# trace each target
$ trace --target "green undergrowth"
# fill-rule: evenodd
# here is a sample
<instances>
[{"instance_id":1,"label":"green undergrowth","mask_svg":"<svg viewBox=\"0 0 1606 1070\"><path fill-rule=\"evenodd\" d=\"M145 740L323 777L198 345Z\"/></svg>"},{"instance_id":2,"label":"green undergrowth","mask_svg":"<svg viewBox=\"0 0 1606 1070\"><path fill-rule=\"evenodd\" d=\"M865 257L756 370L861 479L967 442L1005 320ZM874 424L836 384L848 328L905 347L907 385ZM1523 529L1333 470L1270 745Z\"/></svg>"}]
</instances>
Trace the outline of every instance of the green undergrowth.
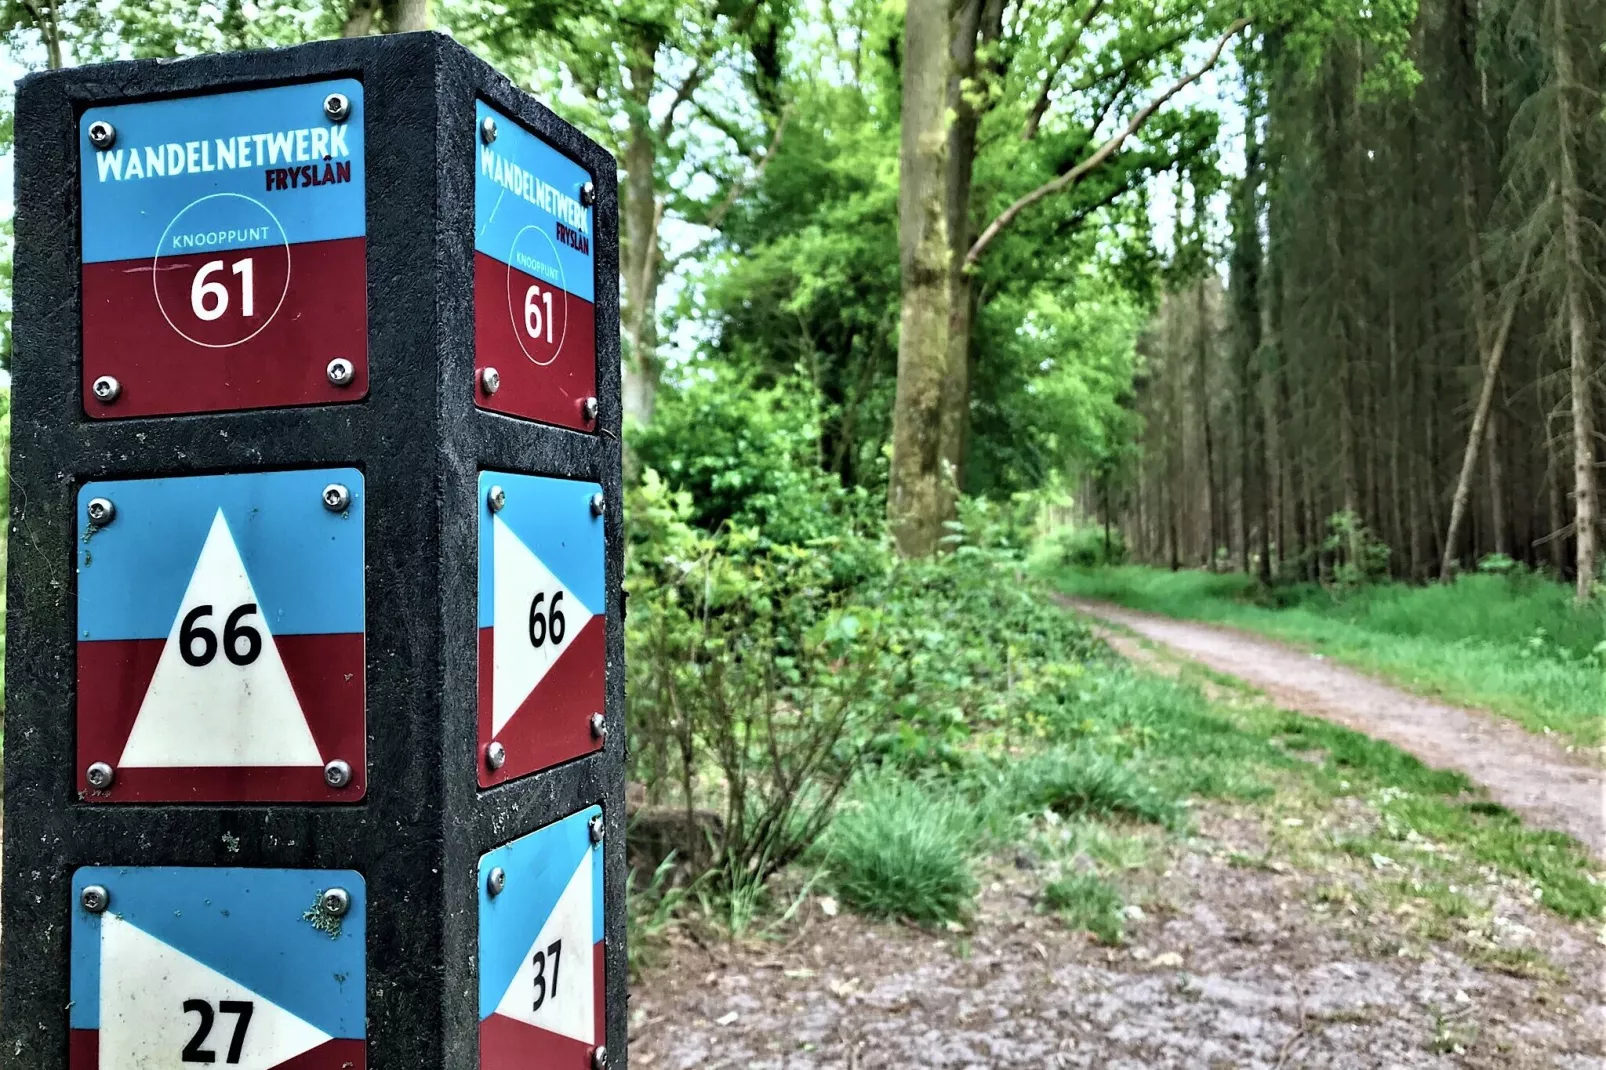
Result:
<instances>
[{"instance_id":1,"label":"green undergrowth","mask_svg":"<svg viewBox=\"0 0 1606 1070\"><path fill-rule=\"evenodd\" d=\"M1575 744L1593 746L1606 740L1606 618L1599 607L1576 607L1569 588L1530 573L1463 576L1452 584L1421 587L1387 584L1334 592L1309 584L1263 590L1243 575L1128 567L1106 568L1061 567L1052 571L1052 580L1066 592L1180 618L1224 623L1269 635L1324 654L1413 690L1505 715L1531 731L1556 734Z\"/></svg>"},{"instance_id":2,"label":"green undergrowth","mask_svg":"<svg viewBox=\"0 0 1606 1070\"><path fill-rule=\"evenodd\" d=\"M1034 744L999 753L976 753L965 765L908 772L888 765L860 780L814 857L827 885L849 907L877 917L901 917L927 924L964 921L971 913L977 868L988 858L1027 848L1043 866L1042 906L1107 943L1121 940L1123 874L1146 867L1157 843L1194 831L1190 812L1204 800L1221 800L1271 814L1294 804L1319 815L1347 799L1369 816L1359 830L1335 826L1306 846L1318 856L1411 860L1414 870L1447 886L1488 875L1532 889L1533 900L1567 918L1599 918L1606 910L1606 893L1582 847L1565 835L1526 827L1459 773L1433 769L1393 746L1327 722L1280 710L1244 692L1208 698L1193 672L1174 680L1106 661L1091 664L1058 718Z\"/></svg>"}]
</instances>

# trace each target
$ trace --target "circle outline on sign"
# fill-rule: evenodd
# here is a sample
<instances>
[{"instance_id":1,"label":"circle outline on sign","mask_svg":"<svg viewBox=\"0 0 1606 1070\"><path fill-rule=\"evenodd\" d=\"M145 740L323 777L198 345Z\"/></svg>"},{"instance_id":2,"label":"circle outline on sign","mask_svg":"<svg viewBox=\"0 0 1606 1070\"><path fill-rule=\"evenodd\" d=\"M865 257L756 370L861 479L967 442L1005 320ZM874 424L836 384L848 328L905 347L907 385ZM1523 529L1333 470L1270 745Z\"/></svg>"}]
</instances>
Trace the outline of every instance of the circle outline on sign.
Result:
<instances>
[{"instance_id":1,"label":"circle outline on sign","mask_svg":"<svg viewBox=\"0 0 1606 1070\"><path fill-rule=\"evenodd\" d=\"M160 237L152 262L152 276L153 294L164 319L173 330L189 343L210 349L226 349L241 345L252 340L273 322L287 297L293 266L287 232L278 218L265 204L247 195L230 192L218 192L201 197L182 208L170 221ZM161 250L176 223L189 210L206 201L225 197L243 200L262 209L272 221L280 233L280 243L286 255L286 271L283 289L273 310L256 330L244 337L233 342L219 344L202 342L188 335L175 324L165 308L159 288ZM210 252L232 252L236 250L210 250Z\"/></svg>"},{"instance_id":2,"label":"circle outline on sign","mask_svg":"<svg viewBox=\"0 0 1606 1070\"><path fill-rule=\"evenodd\" d=\"M560 254L553 239L541 225L531 224L520 229L515 235L509 248L506 281L508 312L515 337L527 359L539 368L552 365L561 354L566 341L568 321L568 291ZM514 300L512 294L512 274L516 270L512 263L521 238L527 231L533 231L541 235L548 243L551 248L560 279L556 284L563 298L563 316L564 328L551 357L545 361L538 360L531 355L523 341L523 333L519 319L514 309ZM552 286L550 280L541 280Z\"/></svg>"}]
</instances>

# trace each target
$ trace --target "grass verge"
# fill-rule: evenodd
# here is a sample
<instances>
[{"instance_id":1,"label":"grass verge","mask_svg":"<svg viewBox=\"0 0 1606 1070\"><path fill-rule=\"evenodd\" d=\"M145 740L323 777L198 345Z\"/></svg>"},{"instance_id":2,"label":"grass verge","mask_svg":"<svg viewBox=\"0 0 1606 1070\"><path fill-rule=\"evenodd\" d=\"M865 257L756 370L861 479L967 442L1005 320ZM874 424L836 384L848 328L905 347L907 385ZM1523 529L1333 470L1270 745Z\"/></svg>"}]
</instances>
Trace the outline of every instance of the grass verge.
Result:
<instances>
[{"instance_id":1,"label":"grass verge","mask_svg":"<svg viewBox=\"0 0 1606 1070\"><path fill-rule=\"evenodd\" d=\"M1059 568L1051 576L1067 592L1179 618L1224 623L1268 635L1329 656L1412 690L1505 715L1535 733L1556 733L1575 745L1596 746L1606 740L1606 675L1602 661L1606 619L1598 607L1575 607L1566 588L1536 576L1464 576L1451 585L1418 588L1390 584L1337 596L1311 584L1263 592L1244 576L1128 566L1096 569Z\"/></svg>"}]
</instances>

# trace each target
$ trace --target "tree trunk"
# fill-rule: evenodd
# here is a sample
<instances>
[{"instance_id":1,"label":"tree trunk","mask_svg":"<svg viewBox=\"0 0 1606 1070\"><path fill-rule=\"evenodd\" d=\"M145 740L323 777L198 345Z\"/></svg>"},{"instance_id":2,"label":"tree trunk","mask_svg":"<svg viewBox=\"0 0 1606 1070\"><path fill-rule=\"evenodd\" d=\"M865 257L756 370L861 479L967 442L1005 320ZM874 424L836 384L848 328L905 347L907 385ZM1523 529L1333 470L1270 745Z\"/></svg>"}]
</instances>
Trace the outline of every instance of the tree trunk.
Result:
<instances>
[{"instance_id":1,"label":"tree trunk","mask_svg":"<svg viewBox=\"0 0 1606 1070\"><path fill-rule=\"evenodd\" d=\"M976 307L972 276L964 261L974 236L971 218L972 187L981 112L975 105L978 73L978 53L997 41L1002 32L1003 0L962 0L953 17L946 104L952 119L949 127L945 210L951 254L947 371L944 386L941 423L942 459L952 479L943 483L945 491L963 492L963 460L968 437L972 336ZM952 494L945 494L943 509L945 518L953 516Z\"/></svg>"},{"instance_id":2,"label":"tree trunk","mask_svg":"<svg viewBox=\"0 0 1606 1070\"><path fill-rule=\"evenodd\" d=\"M637 41L630 63L630 107L624 166L623 210L625 229L623 257L625 351L622 390L623 415L626 422L645 425L651 422L658 383L656 301L659 285L659 234L663 204L657 199L655 174L656 148L649 105L654 84L658 39L648 35Z\"/></svg>"},{"instance_id":3,"label":"tree trunk","mask_svg":"<svg viewBox=\"0 0 1606 1070\"><path fill-rule=\"evenodd\" d=\"M899 211L900 268L902 281L899 348L888 507L896 548L905 557L930 556L937 548L943 523L942 414L948 347L951 246L947 234L945 196L947 173L946 87L949 50L946 0L910 0L906 11L900 158Z\"/></svg>"},{"instance_id":4,"label":"tree trunk","mask_svg":"<svg viewBox=\"0 0 1606 1070\"><path fill-rule=\"evenodd\" d=\"M423 31L432 28L431 0L381 0L388 32L397 33Z\"/></svg>"},{"instance_id":5,"label":"tree trunk","mask_svg":"<svg viewBox=\"0 0 1606 1070\"><path fill-rule=\"evenodd\" d=\"M1551 0L1554 28L1552 43L1558 92L1559 190L1561 212L1573 425L1577 579L1576 591L1579 601L1592 599L1596 582L1596 528L1597 520L1590 328L1583 240L1583 196L1577 172L1575 133L1570 95L1576 87L1569 39L1563 19L1563 0Z\"/></svg>"}]
</instances>

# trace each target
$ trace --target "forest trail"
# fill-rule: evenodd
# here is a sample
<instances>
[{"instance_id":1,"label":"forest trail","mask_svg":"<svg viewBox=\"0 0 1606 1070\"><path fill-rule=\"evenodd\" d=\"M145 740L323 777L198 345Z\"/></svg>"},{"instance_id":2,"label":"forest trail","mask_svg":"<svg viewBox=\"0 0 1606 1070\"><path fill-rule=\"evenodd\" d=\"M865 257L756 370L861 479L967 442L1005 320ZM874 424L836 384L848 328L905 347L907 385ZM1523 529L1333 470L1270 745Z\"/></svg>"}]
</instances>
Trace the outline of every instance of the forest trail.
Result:
<instances>
[{"instance_id":1,"label":"forest trail","mask_svg":"<svg viewBox=\"0 0 1606 1070\"><path fill-rule=\"evenodd\" d=\"M1398 746L1433 767L1459 770L1488 789L1491 798L1539 826L1565 831L1590 847L1597 857L1606 858L1606 789L1600 768L1589 765L1586 753L1568 754L1563 746L1485 714L1451 706L1406 692L1323 658L1257 635L1217 625L1179 620L1106 603L1060 596L1059 602L1095 619L1124 628L1208 668L1257 687L1280 706L1336 723Z\"/></svg>"}]
</instances>

